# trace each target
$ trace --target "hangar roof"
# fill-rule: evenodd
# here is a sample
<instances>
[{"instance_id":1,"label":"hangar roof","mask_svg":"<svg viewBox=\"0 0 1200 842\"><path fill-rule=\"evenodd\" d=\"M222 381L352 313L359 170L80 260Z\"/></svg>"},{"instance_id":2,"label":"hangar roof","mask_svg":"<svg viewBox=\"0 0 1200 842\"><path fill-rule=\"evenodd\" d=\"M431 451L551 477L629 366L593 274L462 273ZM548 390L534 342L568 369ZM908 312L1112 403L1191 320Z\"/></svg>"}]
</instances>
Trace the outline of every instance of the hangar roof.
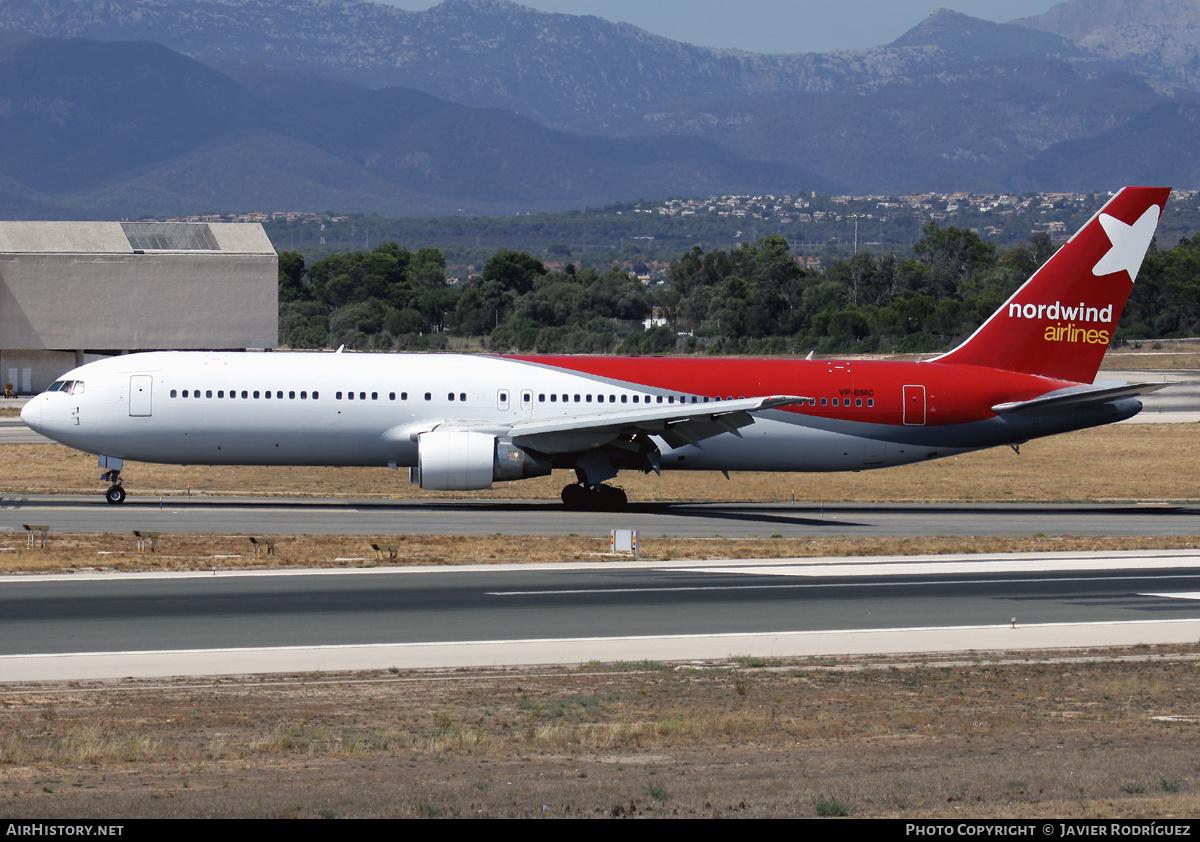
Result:
<instances>
[{"instance_id":1,"label":"hangar roof","mask_svg":"<svg viewBox=\"0 0 1200 842\"><path fill-rule=\"evenodd\" d=\"M133 254L137 251L160 253L194 253L275 255L275 251L260 223L70 222L0 221L0 254Z\"/></svg>"}]
</instances>

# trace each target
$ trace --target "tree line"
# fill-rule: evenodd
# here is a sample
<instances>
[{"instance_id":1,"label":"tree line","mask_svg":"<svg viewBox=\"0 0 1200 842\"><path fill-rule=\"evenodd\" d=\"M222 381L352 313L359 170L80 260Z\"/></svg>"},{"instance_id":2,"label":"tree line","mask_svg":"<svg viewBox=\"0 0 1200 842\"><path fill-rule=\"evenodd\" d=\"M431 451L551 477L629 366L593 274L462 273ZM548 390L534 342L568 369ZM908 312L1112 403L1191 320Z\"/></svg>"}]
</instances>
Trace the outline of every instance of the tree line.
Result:
<instances>
[{"instance_id":1,"label":"tree line","mask_svg":"<svg viewBox=\"0 0 1200 842\"><path fill-rule=\"evenodd\" d=\"M969 230L927 222L911 256L856 254L820 270L800 265L782 236L770 236L729 249L692 249L670 264L661 283L651 287L615 266L605 271L570 264L555 270L530 253L505 249L492 254L478 275L456 285L447 282L445 254L431 247L412 251L390 242L368 251L332 254L307 266L299 252L285 251L279 257L280 343L295 348L346 347L359 350L442 350L458 346L497 352L658 354L665 353L764 354L927 352L945 350L970 333L1056 251L1049 235L1038 233L1011 249L1001 249ZM1200 234L1196 235L1162 251L1152 245L1113 341L1194 336L1200 328Z\"/></svg>"}]
</instances>

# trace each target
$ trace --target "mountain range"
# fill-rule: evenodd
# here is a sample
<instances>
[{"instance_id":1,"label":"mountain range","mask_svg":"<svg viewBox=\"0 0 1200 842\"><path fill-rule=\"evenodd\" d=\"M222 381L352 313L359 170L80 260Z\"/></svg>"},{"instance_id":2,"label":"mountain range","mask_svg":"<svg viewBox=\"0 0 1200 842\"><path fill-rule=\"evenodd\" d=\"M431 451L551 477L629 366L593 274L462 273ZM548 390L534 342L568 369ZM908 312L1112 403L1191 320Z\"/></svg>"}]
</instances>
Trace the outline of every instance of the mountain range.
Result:
<instances>
[{"instance_id":1,"label":"mountain range","mask_svg":"<svg viewBox=\"0 0 1200 842\"><path fill-rule=\"evenodd\" d=\"M680 195L738 192L899 192L913 190L1108 190L1130 181L1200 187L1200 162L1194 152L1200 108L1200 10L1184 0L1070 0L1037 17L1000 25L941 9L888 46L817 54L765 55L687 45L600 18L543 13L503 0L448 0L422 13L341 0L7 0L0 8L0 213L10 217L158 215L204 211L289 208L407 214L506 213Z\"/></svg>"}]
</instances>

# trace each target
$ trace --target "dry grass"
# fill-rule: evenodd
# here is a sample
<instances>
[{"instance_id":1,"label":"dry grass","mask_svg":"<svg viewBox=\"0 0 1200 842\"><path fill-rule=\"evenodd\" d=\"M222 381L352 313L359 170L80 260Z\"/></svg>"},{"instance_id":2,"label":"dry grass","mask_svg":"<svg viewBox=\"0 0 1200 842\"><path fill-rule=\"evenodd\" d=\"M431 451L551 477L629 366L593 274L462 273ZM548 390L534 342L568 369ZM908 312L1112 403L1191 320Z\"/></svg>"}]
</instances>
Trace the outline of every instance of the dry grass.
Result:
<instances>
[{"instance_id":1,"label":"dry grass","mask_svg":"<svg viewBox=\"0 0 1200 842\"><path fill-rule=\"evenodd\" d=\"M653 663L429 674L387 673L167 682L132 681L7 688L0 705L0 815L7 817L366 816L812 816L838 806L853 816L934 817L1188 817L1200 808L1197 646L1010 661L999 657L948 664L865 659L806 661L747 667L737 661L670 669Z\"/></svg>"},{"instance_id":2,"label":"dry grass","mask_svg":"<svg viewBox=\"0 0 1200 842\"><path fill-rule=\"evenodd\" d=\"M634 501L774 501L791 500L818 502L1152 500L1190 501L1200 499L1200 431L1195 423L1151 425L1115 425L1029 442L1017 454L1005 447L904 467L854 473L818 474L734 473L730 481L714 472L668 472L661 476L625 472L617 479ZM226 494L347 498L392 497L416 498L467 497L554 499L574 475L559 471L552 477L497 484L491 492L428 492L410 484L405 473L372 468L283 468L170 466L128 463L124 473L131 495ZM0 483L0 494L102 493L95 458L57 445L7 445L7 471Z\"/></svg>"},{"instance_id":3,"label":"dry grass","mask_svg":"<svg viewBox=\"0 0 1200 842\"><path fill-rule=\"evenodd\" d=\"M1184 340L1148 340L1140 343L1141 347L1137 348L1128 345L1116 350L1109 350L1106 354L1102 368L1115 371L1130 370L1200 370L1200 342Z\"/></svg>"},{"instance_id":4,"label":"dry grass","mask_svg":"<svg viewBox=\"0 0 1200 842\"><path fill-rule=\"evenodd\" d=\"M180 533L161 536L158 552L138 553L133 535L51 533L49 547L29 549L21 536L10 535L8 541L0 541L0 573L71 573L87 571L131 571L234 570L269 568L310 568L480 564L557 563L579 561L621 561L631 557L608 555L608 538L569 536L421 536L291 535L278 537L275 556L253 555L247 536ZM973 537L736 539L655 537L649 547L653 560L695 560L741 558L804 558L965 553L1104 551L1148 549L1195 549L1200 543L1196 536L1108 537L1050 536L995 537ZM378 558L371 543L398 545L398 558Z\"/></svg>"}]
</instances>

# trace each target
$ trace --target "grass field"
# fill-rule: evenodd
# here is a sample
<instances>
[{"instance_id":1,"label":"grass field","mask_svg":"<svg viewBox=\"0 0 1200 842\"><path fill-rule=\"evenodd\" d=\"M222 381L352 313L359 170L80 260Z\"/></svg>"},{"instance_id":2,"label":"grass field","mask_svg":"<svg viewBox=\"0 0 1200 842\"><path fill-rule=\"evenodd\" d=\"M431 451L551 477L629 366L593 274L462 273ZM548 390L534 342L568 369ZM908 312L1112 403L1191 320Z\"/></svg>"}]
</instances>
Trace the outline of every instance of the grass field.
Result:
<instances>
[{"instance_id":1,"label":"grass field","mask_svg":"<svg viewBox=\"0 0 1200 842\"><path fill-rule=\"evenodd\" d=\"M370 673L5 687L0 705L0 816L10 818L115 817L823 817L1192 818L1200 808L1197 646L1007 658L995 655L952 659L833 659L779 663L735 655L725 662L700 665L590 664L572 668Z\"/></svg>"},{"instance_id":2,"label":"grass field","mask_svg":"<svg viewBox=\"0 0 1200 842\"><path fill-rule=\"evenodd\" d=\"M1018 453L1004 447L909 466L862 472L819 474L733 473L728 481L718 472L666 472L661 476L624 472L617 479L633 500L779 501L792 499L814 502L854 501L1068 501L1075 500L1188 501L1200 499L1200 424L1131 424L1107 426L1029 442ZM554 499L574 475L561 471L550 477L497 484L491 492L426 492L408 482L406 472L372 468L289 468L166 466L130 462L123 473L130 495L243 494L349 497L476 497ZM81 493L100 495L104 488L95 458L57 445L5 445L6 470L0 481L0 494Z\"/></svg>"}]
</instances>

